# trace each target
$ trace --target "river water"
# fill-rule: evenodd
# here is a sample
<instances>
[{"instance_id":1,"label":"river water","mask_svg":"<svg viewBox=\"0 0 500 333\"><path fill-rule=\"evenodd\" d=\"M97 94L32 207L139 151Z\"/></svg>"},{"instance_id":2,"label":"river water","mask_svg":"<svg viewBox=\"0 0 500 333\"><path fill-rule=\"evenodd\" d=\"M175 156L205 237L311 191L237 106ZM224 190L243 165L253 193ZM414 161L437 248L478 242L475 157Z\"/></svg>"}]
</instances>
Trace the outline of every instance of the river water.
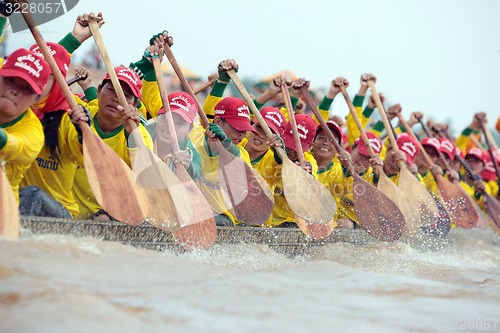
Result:
<instances>
[{"instance_id":1,"label":"river water","mask_svg":"<svg viewBox=\"0 0 500 333\"><path fill-rule=\"evenodd\" d=\"M54 235L34 236L26 233L17 241L0 240L0 332L121 332L363 332L443 332L500 331L500 236L486 230L459 230L453 229L445 240L432 242L416 240L393 243L371 242L361 245L340 242L310 249L306 254L291 258L276 252L263 245L216 245L207 252L180 254L144 250L112 242L104 242L96 239Z\"/></svg>"}]
</instances>

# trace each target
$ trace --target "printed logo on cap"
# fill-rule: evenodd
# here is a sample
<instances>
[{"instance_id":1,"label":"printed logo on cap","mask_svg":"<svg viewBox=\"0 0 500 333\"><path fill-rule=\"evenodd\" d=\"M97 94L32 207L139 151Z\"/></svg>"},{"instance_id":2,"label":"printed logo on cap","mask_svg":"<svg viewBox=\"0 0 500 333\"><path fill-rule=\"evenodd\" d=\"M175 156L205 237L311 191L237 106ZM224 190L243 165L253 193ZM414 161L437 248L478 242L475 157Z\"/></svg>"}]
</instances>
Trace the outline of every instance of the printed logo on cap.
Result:
<instances>
[{"instance_id":1,"label":"printed logo on cap","mask_svg":"<svg viewBox=\"0 0 500 333\"><path fill-rule=\"evenodd\" d=\"M50 54L56 59L58 58L56 56L57 54L57 50L53 49L51 45L51 43L48 43L46 44ZM41 51L39 46L36 46L36 47L32 49L32 52L39 54L42 57L44 57L42 52ZM69 71L69 65L64 61L59 60L55 62L63 62L63 68L66 73Z\"/></svg>"},{"instance_id":2,"label":"printed logo on cap","mask_svg":"<svg viewBox=\"0 0 500 333\"><path fill-rule=\"evenodd\" d=\"M381 150L382 148L381 141L376 138L369 138L368 140L370 145L376 154L378 154Z\"/></svg>"},{"instance_id":3,"label":"printed logo on cap","mask_svg":"<svg viewBox=\"0 0 500 333\"><path fill-rule=\"evenodd\" d=\"M238 114L236 114L240 117L243 117L249 120L250 119L249 110L248 106L247 105L243 105L237 108Z\"/></svg>"},{"instance_id":4,"label":"printed logo on cap","mask_svg":"<svg viewBox=\"0 0 500 333\"><path fill-rule=\"evenodd\" d=\"M309 130L302 124L297 124L297 131L300 139L306 140L307 139L307 135L309 132ZM293 132L291 128L289 133L293 136Z\"/></svg>"},{"instance_id":5,"label":"printed logo on cap","mask_svg":"<svg viewBox=\"0 0 500 333\"><path fill-rule=\"evenodd\" d=\"M27 72L33 76L39 79L44 68L41 63L39 58L37 58L31 54L26 54L28 55L22 55L16 58L14 65L16 67L22 68L23 69ZM7 60L8 61L11 59Z\"/></svg>"},{"instance_id":6,"label":"printed logo on cap","mask_svg":"<svg viewBox=\"0 0 500 333\"><path fill-rule=\"evenodd\" d=\"M172 99L169 104L171 105L169 106L174 106L186 112L189 112L192 105L185 96L182 95L178 95L178 96L172 98Z\"/></svg>"},{"instance_id":7,"label":"printed logo on cap","mask_svg":"<svg viewBox=\"0 0 500 333\"><path fill-rule=\"evenodd\" d=\"M274 111L270 111L266 113L264 117L266 119L268 119L275 124L278 128L282 127L283 121L284 119L281 113L279 112Z\"/></svg>"},{"instance_id":8,"label":"printed logo on cap","mask_svg":"<svg viewBox=\"0 0 500 333\"><path fill-rule=\"evenodd\" d=\"M441 146L445 149L450 152L453 152L455 148L454 148L453 144L449 141L448 140L444 140L441 142Z\"/></svg>"},{"instance_id":9,"label":"printed logo on cap","mask_svg":"<svg viewBox=\"0 0 500 333\"><path fill-rule=\"evenodd\" d=\"M404 142L400 149L401 150L408 154L409 156L413 157L416 155L417 151L416 145L411 142Z\"/></svg>"},{"instance_id":10,"label":"printed logo on cap","mask_svg":"<svg viewBox=\"0 0 500 333\"><path fill-rule=\"evenodd\" d=\"M120 68L117 73L118 78L123 77L129 79L130 82L136 86L138 86L140 82L140 79L137 74L130 69L128 68Z\"/></svg>"}]
</instances>

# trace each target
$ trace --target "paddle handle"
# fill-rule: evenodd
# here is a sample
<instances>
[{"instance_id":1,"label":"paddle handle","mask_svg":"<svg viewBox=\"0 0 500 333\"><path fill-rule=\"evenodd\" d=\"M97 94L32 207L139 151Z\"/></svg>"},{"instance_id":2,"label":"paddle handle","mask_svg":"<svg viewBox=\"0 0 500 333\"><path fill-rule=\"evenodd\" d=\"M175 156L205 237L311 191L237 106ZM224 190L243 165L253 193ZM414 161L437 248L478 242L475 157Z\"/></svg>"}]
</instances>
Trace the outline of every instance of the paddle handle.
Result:
<instances>
[{"instance_id":1,"label":"paddle handle","mask_svg":"<svg viewBox=\"0 0 500 333\"><path fill-rule=\"evenodd\" d=\"M248 105L251 111L257 119L260 125L264 131L268 139L273 139L274 135L263 118L260 112L255 105L252 99L241 81L235 71L231 69L227 71L228 74L238 90ZM288 157L282 147L275 147L276 152L277 152L282 160Z\"/></svg>"},{"instance_id":2,"label":"paddle handle","mask_svg":"<svg viewBox=\"0 0 500 333\"><path fill-rule=\"evenodd\" d=\"M164 47L164 51L167 58L171 64L183 87L189 95L193 97L197 105L197 110L203 127L206 128L208 127L209 123L208 119L203 110L202 107L196 97L196 95L193 91L186 78L179 66L175 57L168 43L165 43Z\"/></svg>"},{"instance_id":3,"label":"paddle handle","mask_svg":"<svg viewBox=\"0 0 500 333\"><path fill-rule=\"evenodd\" d=\"M167 124L170 135L172 139L171 139L173 151L175 152L179 150L179 144L177 140L177 136L172 114L170 108L164 80L163 79L163 75L161 69L161 62L160 58L152 58L155 73L162 102L164 108L165 116L167 120Z\"/></svg>"},{"instance_id":4,"label":"paddle handle","mask_svg":"<svg viewBox=\"0 0 500 333\"><path fill-rule=\"evenodd\" d=\"M213 86L214 82L212 81L207 81L197 86L194 90L194 94L197 95L208 88L208 87Z\"/></svg>"},{"instance_id":5,"label":"paddle handle","mask_svg":"<svg viewBox=\"0 0 500 333\"><path fill-rule=\"evenodd\" d=\"M363 141L367 147L370 155L372 158L376 156L371 146L365 130L357 114L354 106L348 94L344 85L340 85L340 89L345 100L348 106L350 112L360 132Z\"/></svg>"},{"instance_id":6,"label":"paddle handle","mask_svg":"<svg viewBox=\"0 0 500 333\"><path fill-rule=\"evenodd\" d=\"M340 145L329 128L319 112L315 103L306 86L302 86L301 89L302 94L307 104L312 111L314 115L315 115L323 130L329 137L334 147L338 153L345 151ZM357 175L353 163L349 162L347 166L348 170L353 175Z\"/></svg>"},{"instance_id":7,"label":"paddle handle","mask_svg":"<svg viewBox=\"0 0 500 333\"><path fill-rule=\"evenodd\" d=\"M300 163L303 164L304 162L304 155L298 131L294 113L288 88L286 84L282 84L281 89L284 99L285 105L288 111L289 120L294 140L296 147L296 152Z\"/></svg>"}]
</instances>

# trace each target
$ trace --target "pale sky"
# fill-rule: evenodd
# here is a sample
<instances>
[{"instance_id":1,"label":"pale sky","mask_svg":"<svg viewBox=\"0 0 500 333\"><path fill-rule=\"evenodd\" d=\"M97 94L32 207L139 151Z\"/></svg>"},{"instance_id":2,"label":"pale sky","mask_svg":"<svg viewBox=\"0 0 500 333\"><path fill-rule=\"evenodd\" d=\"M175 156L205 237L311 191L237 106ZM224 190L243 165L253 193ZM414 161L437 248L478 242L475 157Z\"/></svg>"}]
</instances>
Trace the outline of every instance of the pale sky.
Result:
<instances>
[{"instance_id":1,"label":"pale sky","mask_svg":"<svg viewBox=\"0 0 500 333\"><path fill-rule=\"evenodd\" d=\"M470 122L475 111L486 111L492 127L500 114L497 98L500 86L500 0L357 0L341 1L297 0L279 1L271 0L237 1L215 0L196 0L169 2L162 0L136 1L100 1L80 0L79 4L68 13L39 27L47 41L57 41L72 29L76 16L85 12L103 12L106 23L101 29L109 53L115 65L126 64L139 59L152 34L167 29L174 38L175 44L173 50L179 63L204 76L214 71L222 59L235 58L240 67L239 76L258 79L286 69L310 80L313 88L325 89L336 76L346 76L350 81L349 93L353 97L358 88L360 74L369 70L378 76L377 89L388 97L388 102L401 102L405 116L418 109L438 121L451 121L455 131L461 130ZM10 51L18 47L31 45L34 41L28 31L11 34L8 47ZM341 96L337 97L331 112L345 116L348 110ZM92 46L93 41L89 40L75 53L76 59Z\"/></svg>"}]
</instances>

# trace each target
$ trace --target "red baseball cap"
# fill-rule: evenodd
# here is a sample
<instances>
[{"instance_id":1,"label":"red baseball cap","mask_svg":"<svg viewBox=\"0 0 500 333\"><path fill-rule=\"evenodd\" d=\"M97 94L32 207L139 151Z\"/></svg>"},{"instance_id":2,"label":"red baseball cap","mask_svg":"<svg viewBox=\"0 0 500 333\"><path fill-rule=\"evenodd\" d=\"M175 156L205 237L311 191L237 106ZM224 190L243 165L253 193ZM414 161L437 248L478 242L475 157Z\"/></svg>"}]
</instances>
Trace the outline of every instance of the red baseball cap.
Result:
<instances>
[{"instance_id":1,"label":"red baseball cap","mask_svg":"<svg viewBox=\"0 0 500 333\"><path fill-rule=\"evenodd\" d=\"M20 48L13 52L4 63L2 68L0 70L0 75L4 77L17 77L26 81L37 95L41 94L46 85L51 72L49 65L41 56L24 48Z\"/></svg>"},{"instance_id":2,"label":"red baseball cap","mask_svg":"<svg viewBox=\"0 0 500 333\"><path fill-rule=\"evenodd\" d=\"M440 143L438 139L434 138L427 137L421 140L422 147L423 146L429 146L433 148L438 154L438 156L441 151L442 153L442 148Z\"/></svg>"},{"instance_id":3,"label":"red baseball cap","mask_svg":"<svg viewBox=\"0 0 500 333\"><path fill-rule=\"evenodd\" d=\"M274 133L282 137L284 131L285 125L287 121L283 114L278 109L271 106L266 106L260 110L261 115L265 122ZM253 123L258 123L257 118L253 118Z\"/></svg>"},{"instance_id":4,"label":"red baseball cap","mask_svg":"<svg viewBox=\"0 0 500 333\"><path fill-rule=\"evenodd\" d=\"M466 158L469 156L473 156L477 158L484 163L486 163L486 155L480 148L474 147L476 148L473 148L468 151L465 156Z\"/></svg>"},{"instance_id":5,"label":"red baseball cap","mask_svg":"<svg viewBox=\"0 0 500 333\"><path fill-rule=\"evenodd\" d=\"M142 82L138 74L133 70L127 67L121 66L119 67L115 67L114 69L119 81L126 83L132 91L135 97L141 98L141 94ZM103 82L111 79L111 78L108 72L103 79Z\"/></svg>"},{"instance_id":6,"label":"red baseball cap","mask_svg":"<svg viewBox=\"0 0 500 333\"><path fill-rule=\"evenodd\" d=\"M307 151L311 145L314 139L316 132L317 127L315 121L310 117L304 114L298 114L294 116L297 127L297 129L302 147L303 151ZM294 139L293 134L291 127L290 122L288 122L285 127L282 139L283 138L286 148L296 151L297 149Z\"/></svg>"},{"instance_id":7,"label":"red baseball cap","mask_svg":"<svg viewBox=\"0 0 500 333\"><path fill-rule=\"evenodd\" d=\"M456 156L456 151L457 147L456 146L452 141L447 138L440 138L438 139L441 145L441 151L447 155L451 161L455 161L454 160Z\"/></svg>"},{"instance_id":8,"label":"red baseball cap","mask_svg":"<svg viewBox=\"0 0 500 333\"><path fill-rule=\"evenodd\" d=\"M420 149L417 142L415 140L412 136L406 133L402 133L398 135L397 136L397 144L399 149L405 153L407 162L411 166L413 166L413 162L416 157L418 154Z\"/></svg>"},{"instance_id":9,"label":"red baseball cap","mask_svg":"<svg viewBox=\"0 0 500 333\"><path fill-rule=\"evenodd\" d=\"M46 44L58 67L63 76L66 76L68 72L70 63L70 56L67 50L61 45L57 43L51 42L47 42ZM31 45L30 51L38 54L43 58L43 54L37 44Z\"/></svg>"},{"instance_id":10,"label":"red baseball cap","mask_svg":"<svg viewBox=\"0 0 500 333\"><path fill-rule=\"evenodd\" d=\"M370 132L366 132L370 146L375 154L379 154L381 152L382 148L382 142L374 133ZM361 136L355 140L354 145L356 145L359 152L361 154L365 156L370 156L370 154L368 148L363 140Z\"/></svg>"},{"instance_id":11,"label":"red baseball cap","mask_svg":"<svg viewBox=\"0 0 500 333\"><path fill-rule=\"evenodd\" d=\"M188 93L184 92L175 92L168 95L168 100L170 109L172 113L176 113L180 115L185 121L189 123L193 123L196 117L197 113L197 106L196 102ZM158 113L161 114L165 113L162 107Z\"/></svg>"},{"instance_id":12,"label":"red baseball cap","mask_svg":"<svg viewBox=\"0 0 500 333\"><path fill-rule=\"evenodd\" d=\"M460 156L461 159L464 159L465 157L464 153L463 152L460 148L456 147L455 150L455 156Z\"/></svg>"},{"instance_id":13,"label":"red baseball cap","mask_svg":"<svg viewBox=\"0 0 500 333\"><path fill-rule=\"evenodd\" d=\"M483 180L488 181L495 180L497 176L496 175L496 170L490 155L487 151L484 155L485 155L485 160L484 169L481 174L481 176Z\"/></svg>"},{"instance_id":14,"label":"red baseball cap","mask_svg":"<svg viewBox=\"0 0 500 333\"><path fill-rule=\"evenodd\" d=\"M250 115L248 105L242 100L238 98L232 97L226 97L217 103L214 108L214 116L217 117L217 116L226 120L229 124L231 126L238 131L250 131L255 132L254 128L250 125Z\"/></svg>"},{"instance_id":15,"label":"red baseball cap","mask_svg":"<svg viewBox=\"0 0 500 333\"><path fill-rule=\"evenodd\" d=\"M329 129L333 130L337 134L338 140L339 145L341 145L343 140L344 135L341 127L335 122L332 120L330 120L326 122L326 123ZM316 132L316 135L320 129L322 129L321 125L318 125Z\"/></svg>"}]
</instances>

